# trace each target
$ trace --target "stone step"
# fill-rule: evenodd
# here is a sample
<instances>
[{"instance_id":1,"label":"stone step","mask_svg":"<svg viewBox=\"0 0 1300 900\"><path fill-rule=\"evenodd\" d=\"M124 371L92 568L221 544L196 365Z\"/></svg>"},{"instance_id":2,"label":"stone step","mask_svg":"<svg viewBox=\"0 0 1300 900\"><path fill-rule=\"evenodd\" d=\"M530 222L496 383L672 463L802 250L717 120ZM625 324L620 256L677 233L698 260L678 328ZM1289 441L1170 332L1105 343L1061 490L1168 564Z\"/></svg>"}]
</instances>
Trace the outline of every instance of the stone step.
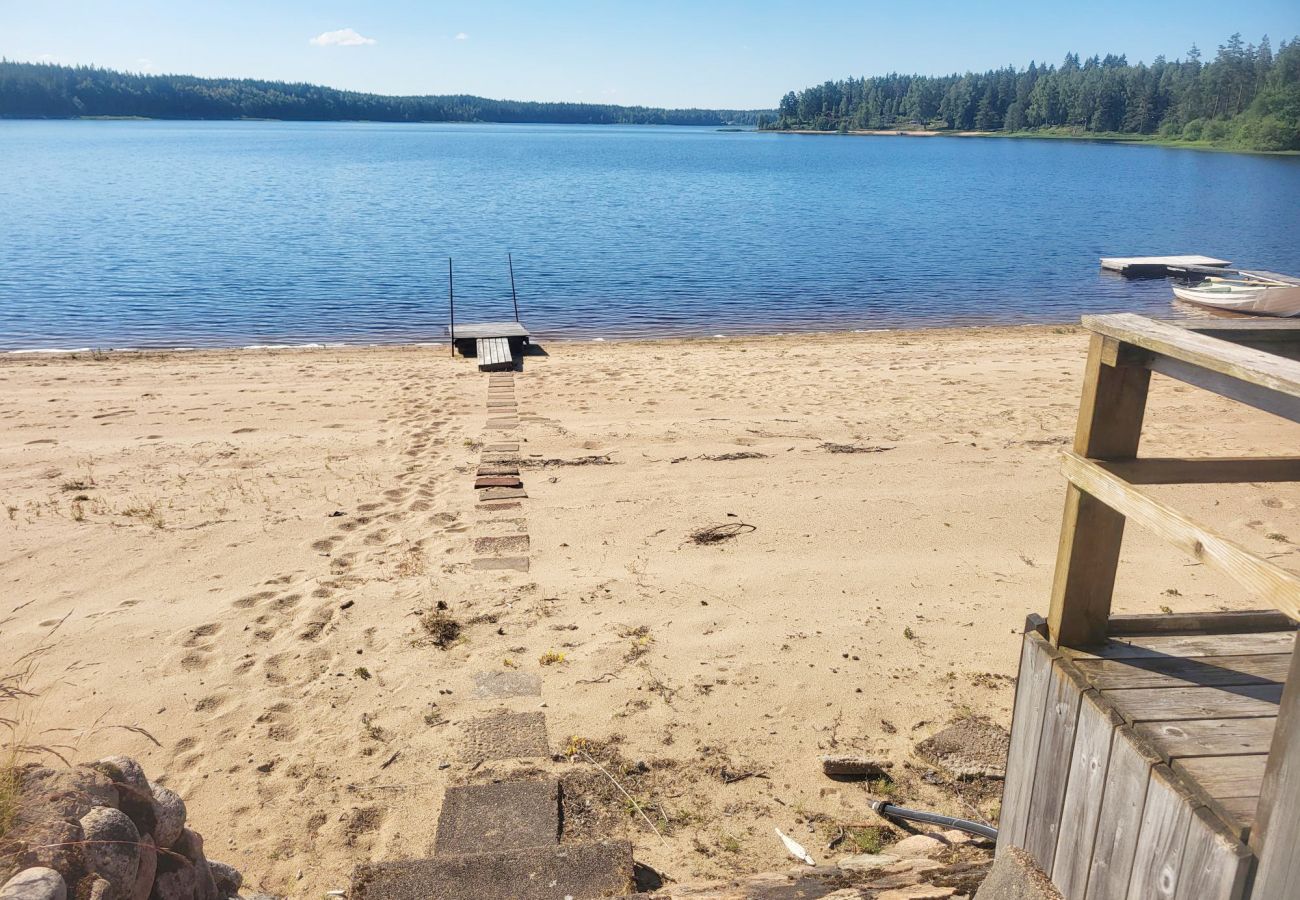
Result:
<instances>
[{"instance_id":1,"label":"stone step","mask_svg":"<svg viewBox=\"0 0 1300 900\"><path fill-rule=\"evenodd\" d=\"M566 900L594 900L598 898L626 896L634 890L632 847L626 840L561 846L528 848L485 853L447 855L424 859L361 864L354 871L349 900Z\"/></svg>"},{"instance_id":2,"label":"stone step","mask_svg":"<svg viewBox=\"0 0 1300 900\"><path fill-rule=\"evenodd\" d=\"M557 845L560 839L559 781L549 779L480 784L448 788L444 796L433 853L437 856L481 852L489 848L496 851Z\"/></svg>"}]
</instances>

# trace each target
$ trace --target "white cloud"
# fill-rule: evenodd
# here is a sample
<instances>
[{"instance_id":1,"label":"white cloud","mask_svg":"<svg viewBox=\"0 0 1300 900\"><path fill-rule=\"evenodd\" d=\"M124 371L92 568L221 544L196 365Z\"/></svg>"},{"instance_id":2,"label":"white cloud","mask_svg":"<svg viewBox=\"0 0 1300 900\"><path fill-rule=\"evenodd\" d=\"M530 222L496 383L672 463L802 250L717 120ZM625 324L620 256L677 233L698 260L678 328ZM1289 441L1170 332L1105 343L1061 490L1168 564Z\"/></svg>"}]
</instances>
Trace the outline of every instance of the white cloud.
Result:
<instances>
[{"instance_id":1,"label":"white cloud","mask_svg":"<svg viewBox=\"0 0 1300 900\"><path fill-rule=\"evenodd\" d=\"M378 42L374 39L366 37L351 28L345 28L338 30L326 32L310 39L309 43L318 46L336 46L345 47L369 45L373 45Z\"/></svg>"},{"instance_id":2,"label":"white cloud","mask_svg":"<svg viewBox=\"0 0 1300 900\"><path fill-rule=\"evenodd\" d=\"M465 41L469 40L469 35L464 32L460 32L456 34L454 39L458 41Z\"/></svg>"}]
</instances>

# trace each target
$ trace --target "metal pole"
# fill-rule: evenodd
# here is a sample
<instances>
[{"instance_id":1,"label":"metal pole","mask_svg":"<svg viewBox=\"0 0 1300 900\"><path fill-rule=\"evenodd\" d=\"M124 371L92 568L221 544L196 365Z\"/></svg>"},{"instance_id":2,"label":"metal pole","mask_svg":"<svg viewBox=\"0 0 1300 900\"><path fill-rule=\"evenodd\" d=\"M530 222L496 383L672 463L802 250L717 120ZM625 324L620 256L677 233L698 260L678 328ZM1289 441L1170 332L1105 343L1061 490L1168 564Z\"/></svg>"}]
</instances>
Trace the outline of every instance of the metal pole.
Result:
<instances>
[{"instance_id":1,"label":"metal pole","mask_svg":"<svg viewBox=\"0 0 1300 900\"><path fill-rule=\"evenodd\" d=\"M512 292L512 297L516 321L518 323L520 320L515 283L513 273L512 256L508 252L508 263L509 267Z\"/></svg>"},{"instance_id":2,"label":"metal pole","mask_svg":"<svg viewBox=\"0 0 1300 900\"><path fill-rule=\"evenodd\" d=\"M452 266L452 260L449 256L448 261L449 301L449 307L451 350L451 355L453 359L455 355L455 338L454 297L454 286Z\"/></svg>"}]
</instances>

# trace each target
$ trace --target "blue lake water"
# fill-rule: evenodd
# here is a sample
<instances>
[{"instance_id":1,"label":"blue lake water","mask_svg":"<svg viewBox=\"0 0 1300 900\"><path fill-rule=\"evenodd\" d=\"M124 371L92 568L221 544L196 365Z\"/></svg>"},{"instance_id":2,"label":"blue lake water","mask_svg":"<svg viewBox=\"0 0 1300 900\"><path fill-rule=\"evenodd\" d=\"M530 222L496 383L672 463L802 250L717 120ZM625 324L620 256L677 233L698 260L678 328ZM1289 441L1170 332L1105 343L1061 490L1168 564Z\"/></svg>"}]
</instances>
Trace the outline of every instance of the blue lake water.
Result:
<instances>
[{"instance_id":1,"label":"blue lake water","mask_svg":"<svg viewBox=\"0 0 1300 900\"><path fill-rule=\"evenodd\" d=\"M331 342L359 343L439 340L447 319L446 257L455 257L458 319L510 318L506 252L513 252L523 320L543 337L609 337L1068 321L1091 312L1128 310L1163 316L1180 314L1164 280L1132 282L1098 272L1098 256L1203 252L1249 266L1300 274L1300 160L1068 141L771 135L684 128L237 122L0 121L0 348L202 346Z\"/></svg>"}]
</instances>

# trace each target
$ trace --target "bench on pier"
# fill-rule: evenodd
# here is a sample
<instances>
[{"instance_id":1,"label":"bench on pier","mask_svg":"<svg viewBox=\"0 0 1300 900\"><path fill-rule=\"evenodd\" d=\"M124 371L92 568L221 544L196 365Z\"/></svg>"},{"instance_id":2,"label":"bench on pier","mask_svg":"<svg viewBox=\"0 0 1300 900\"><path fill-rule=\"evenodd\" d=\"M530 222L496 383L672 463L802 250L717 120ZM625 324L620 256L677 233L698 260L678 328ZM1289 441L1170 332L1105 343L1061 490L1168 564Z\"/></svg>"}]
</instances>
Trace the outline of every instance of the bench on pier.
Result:
<instances>
[{"instance_id":1,"label":"bench on pier","mask_svg":"<svg viewBox=\"0 0 1300 900\"><path fill-rule=\"evenodd\" d=\"M514 362L511 351L509 339L505 337L476 338L476 354L478 362L478 366L481 371L506 370L513 368Z\"/></svg>"}]
</instances>

